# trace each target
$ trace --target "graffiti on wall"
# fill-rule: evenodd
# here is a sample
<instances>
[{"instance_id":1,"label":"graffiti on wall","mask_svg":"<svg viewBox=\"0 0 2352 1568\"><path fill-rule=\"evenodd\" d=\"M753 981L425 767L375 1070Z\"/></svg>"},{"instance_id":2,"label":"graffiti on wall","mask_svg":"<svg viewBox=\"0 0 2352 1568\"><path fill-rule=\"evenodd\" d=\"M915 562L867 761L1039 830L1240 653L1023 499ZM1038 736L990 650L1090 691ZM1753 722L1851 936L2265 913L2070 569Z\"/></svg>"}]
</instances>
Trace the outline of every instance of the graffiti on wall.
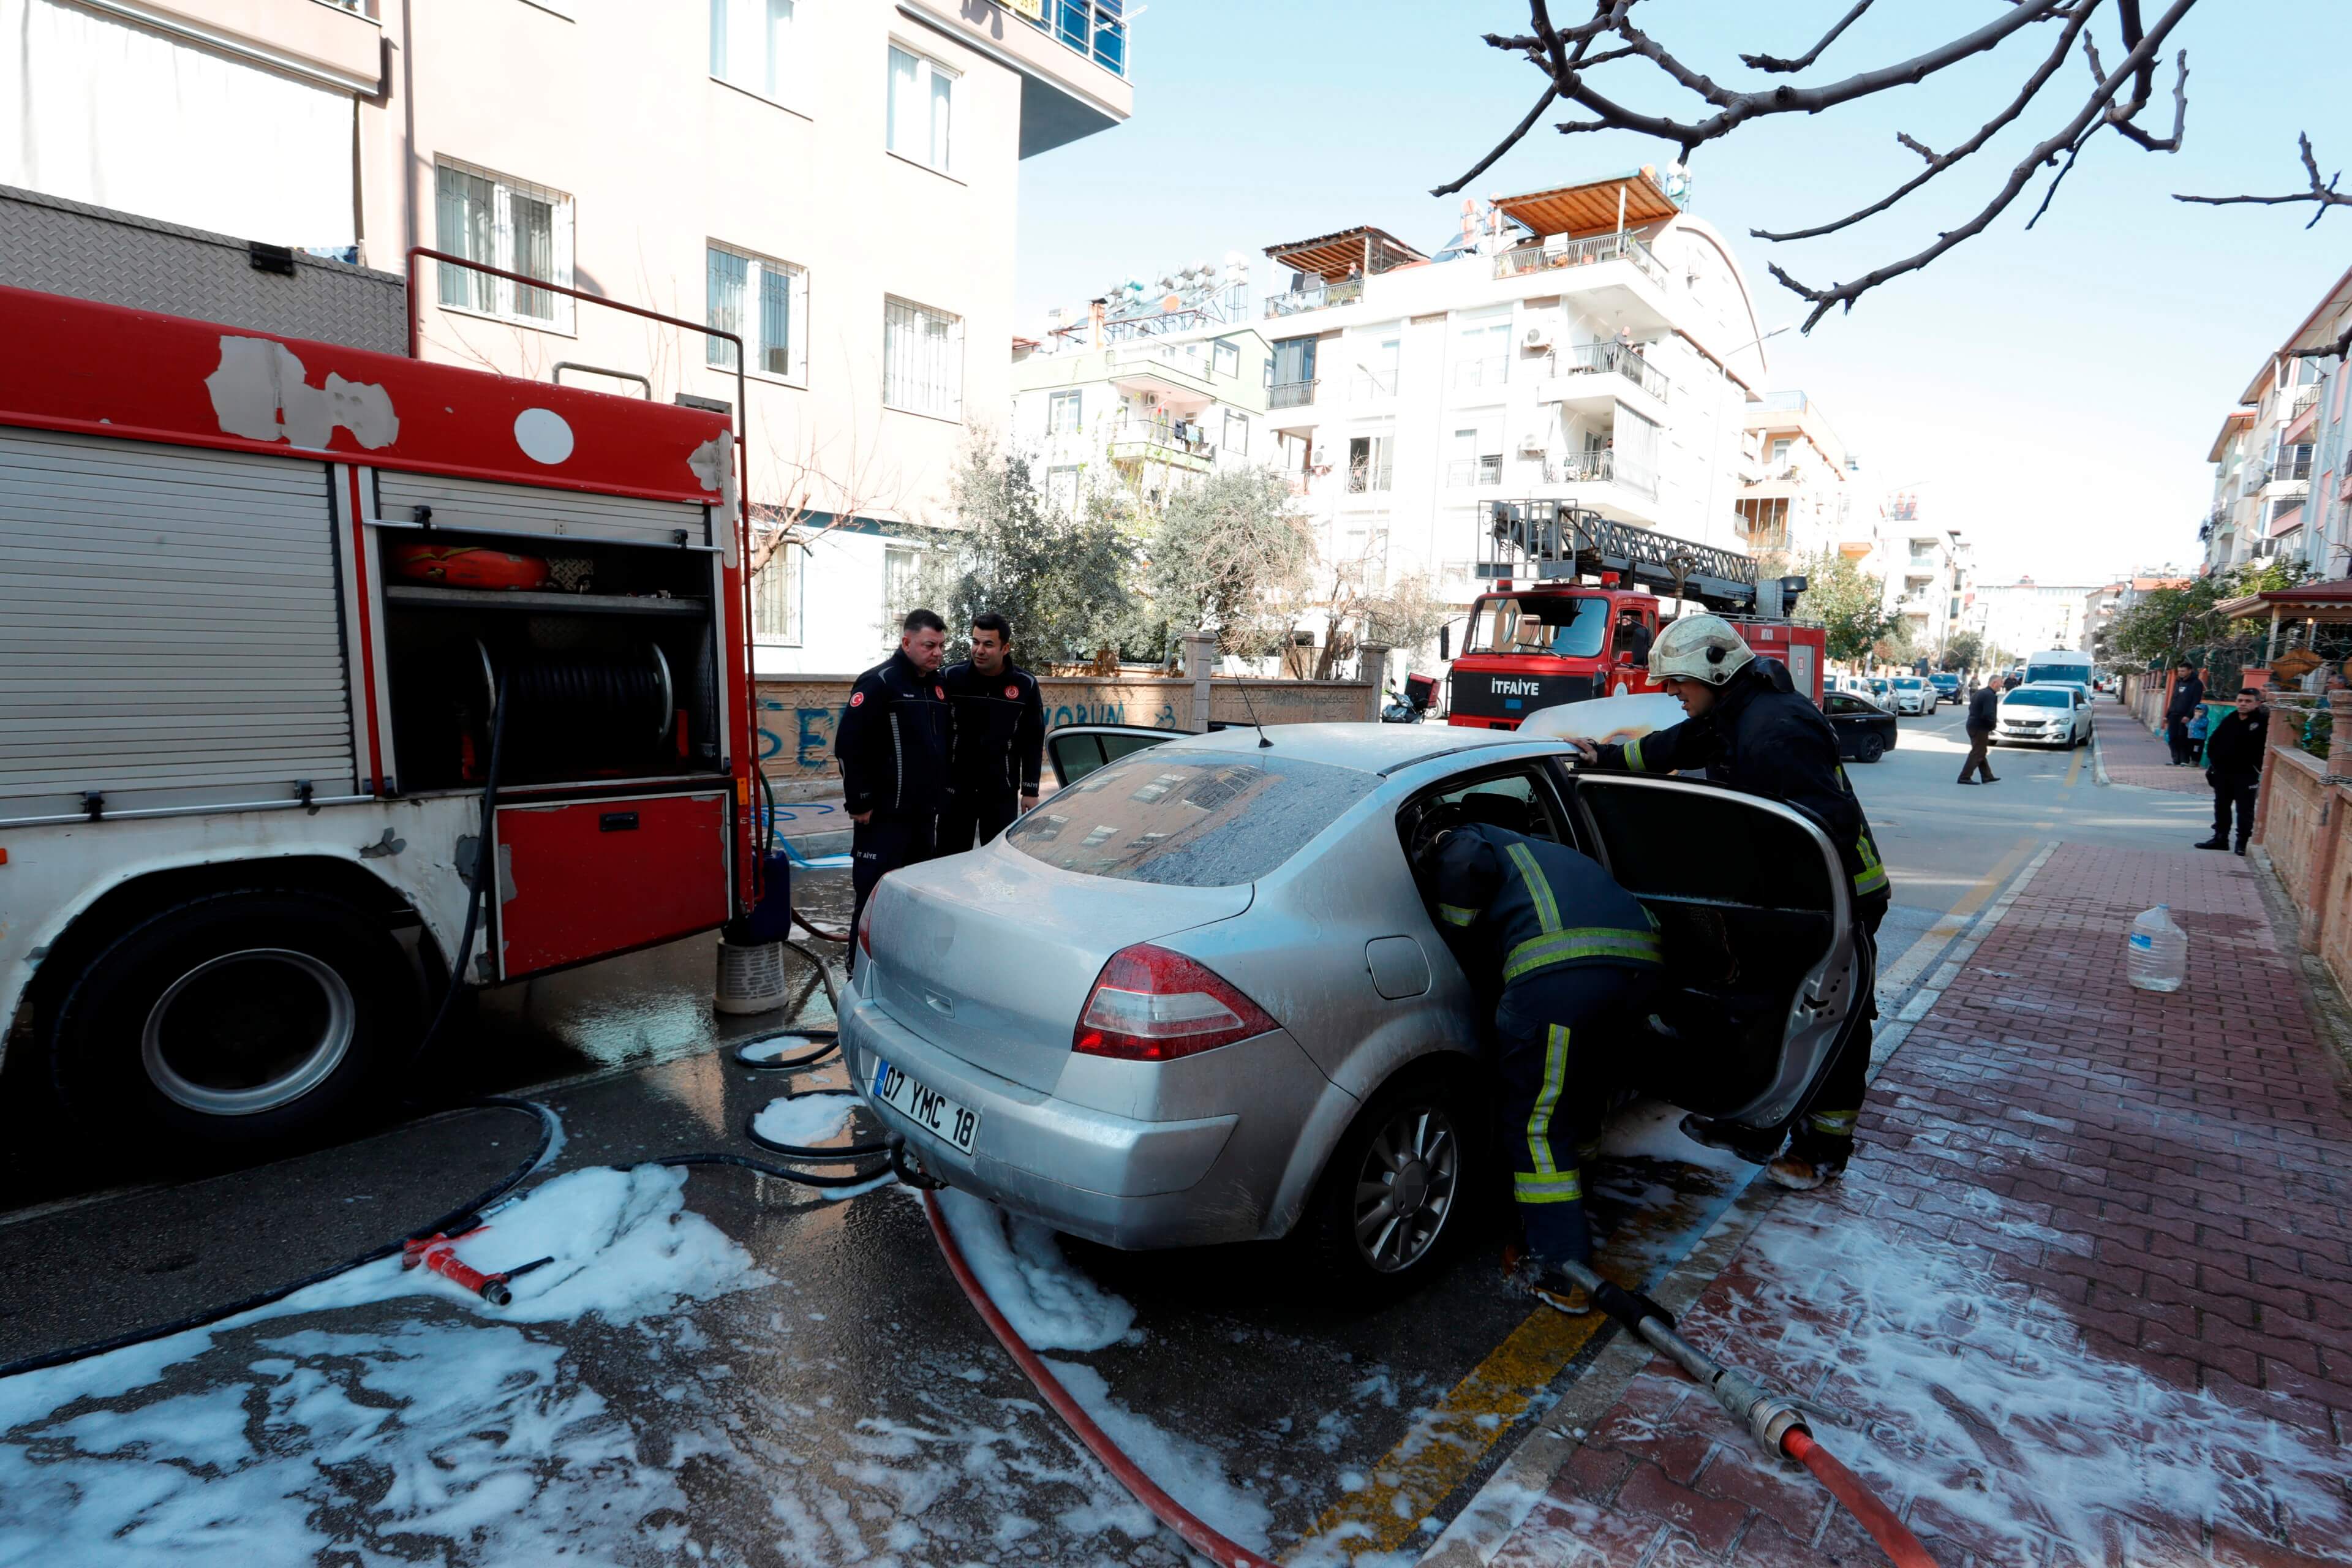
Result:
<instances>
[{"instance_id":1,"label":"graffiti on wall","mask_svg":"<svg viewBox=\"0 0 2352 1568\"><path fill-rule=\"evenodd\" d=\"M758 684L759 761L775 782L816 780L838 775L833 746L853 683L848 679L761 681ZM1047 730L1080 725L1139 725L1174 731L1185 730L1192 697L1188 682L1163 680L1124 682L1049 679L1039 683Z\"/></svg>"}]
</instances>

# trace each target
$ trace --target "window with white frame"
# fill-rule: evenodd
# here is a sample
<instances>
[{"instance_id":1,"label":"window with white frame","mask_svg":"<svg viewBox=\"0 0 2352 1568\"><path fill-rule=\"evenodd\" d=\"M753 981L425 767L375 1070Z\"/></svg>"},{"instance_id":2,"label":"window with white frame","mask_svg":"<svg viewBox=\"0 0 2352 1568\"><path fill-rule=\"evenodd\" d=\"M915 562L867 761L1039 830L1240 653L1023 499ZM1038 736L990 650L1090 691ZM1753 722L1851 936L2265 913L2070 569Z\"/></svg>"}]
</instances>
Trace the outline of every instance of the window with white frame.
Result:
<instances>
[{"instance_id":1,"label":"window with white frame","mask_svg":"<svg viewBox=\"0 0 2352 1568\"><path fill-rule=\"evenodd\" d=\"M912 608L919 590L920 551L911 546L886 546L884 553L882 626L885 643L896 642L903 616Z\"/></svg>"},{"instance_id":2,"label":"window with white frame","mask_svg":"<svg viewBox=\"0 0 2352 1568\"><path fill-rule=\"evenodd\" d=\"M951 171L951 129L957 72L895 44L889 47L886 143L887 151L943 173Z\"/></svg>"},{"instance_id":3,"label":"window with white frame","mask_svg":"<svg viewBox=\"0 0 2352 1568\"><path fill-rule=\"evenodd\" d=\"M1391 489L1392 470L1392 437L1388 434L1350 437L1349 444L1349 469L1347 488L1350 493L1385 492Z\"/></svg>"},{"instance_id":4,"label":"window with white frame","mask_svg":"<svg viewBox=\"0 0 2352 1568\"><path fill-rule=\"evenodd\" d=\"M751 581L753 641L766 644L798 645L802 640L802 550L788 544L778 547Z\"/></svg>"},{"instance_id":5,"label":"window with white frame","mask_svg":"<svg viewBox=\"0 0 2352 1568\"><path fill-rule=\"evenodd\" d=\"M1069 389L1052 393L1049 397L1047 415L1047 432L1049 436L1075 433L1082 428L1082 389Z\"/></svg>"},{"instance_id":6,"label":"window with white frame","mask_svg":"<svg viewBox=\"0 0 2352 1568\"><path fill-rule=\"evenodd\" d=\"M791 97L795 84L791 35L794 16L794 0L709 0L709 75L737 88L782 102Z\"/></svg>"},{"instance_id":7,"label":"window with white frame","mask_svg":"<svg viewBox=\"0 0 2352 1568\"><path fill-rule=\"evenodd\" d=\"M707 247L707 323L741 337L751 356L751 373L800 383L805 378L807 278L804 268L714 243ZM735 345L723 338L706 338L707 363L729 371L736 367Z\"/></svg>"},{"instance_id":8,"label":"window with white frame","mask_svg":"<svg viewBox=\"0 0 2352 1568\"><path fill-rule=\"evenodd\" d=\"M1075 517L1078 511L1081 468L1077 466L1057 466L1047 469L1047 495L1050 505L1063 515Z\"/></svg>"},{"instance_id":9,"label":"window with white frame","mask_svg":"<svg viewBox=\"0 0 2352 1568\"><path fill-rule=\"evenodd\" d=\"M569 195L446 160L436 163L437 247L451 254L567 287L572 279L572 202ZM442 305L530 324L572 331L573 312L570 297L445 263L438 265L438 299Z\"/></svg>"},{"instance_id":10,"label":"window with white frame","mask_svg":"<svg viewBox=\"0 0 2352 1568\"><path fill-rule=\"evenodd\" d=\"M1228 409L1224 414L1222 445L1224 449L1237 456L1245 456L1248 449L1249 421L1246 416Z\"/></svg>"},{"instance_id":11,"label":"window with white frame","mask_svg":"<svg viewBox=\"0 0 2352 1568\"><path fill-rule=\"evenodd\" d=\"M1216 373L1224 375L1238 376L1240 361L1238 345L1229 342L1221 340L1213 344L1213 367Z\"/></svg>"},{"instance_id":12,"label":"window with white frame","mask_svg":"<svg viewBox=\"0 0 2352 1568\"><path fill-rule=\"evenodd\" d=\"M961 418L962 324L961 318L894 298L886 298L884 402L891 407L949 418Z\"/></svg>"},{"instance_id":13,"label":"window with white frame","mask_svg":"<svg viewBox=\"0 0 2352 1568\"><path fill-rule=\"evenodd\" d=\"M1510 319L1507 317L1484 318L1463 324L1456 331L1453 364L1453 384L1457 389L1475 389L1500 386L1507 381L1511 330Z\"/></svg>"}]
</instances>

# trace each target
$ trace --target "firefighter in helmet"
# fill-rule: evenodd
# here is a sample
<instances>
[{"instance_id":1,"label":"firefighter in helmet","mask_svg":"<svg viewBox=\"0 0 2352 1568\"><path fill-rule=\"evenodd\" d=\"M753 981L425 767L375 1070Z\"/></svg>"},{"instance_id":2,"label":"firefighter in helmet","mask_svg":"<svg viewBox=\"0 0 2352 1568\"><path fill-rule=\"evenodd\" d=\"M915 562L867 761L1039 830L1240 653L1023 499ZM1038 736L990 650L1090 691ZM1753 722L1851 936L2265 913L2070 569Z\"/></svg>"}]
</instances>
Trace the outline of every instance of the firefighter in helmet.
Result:
<instances>
[{"instance_id":1,"label":"firefighter in helmet","mask_svg":"<svg viewBox=\"0 0 2352 1568\"><path fill-rule=\"evenodd\" d=\"M1850 878L1854 923L1860 941L1871 944L1871 973L1875 973L1874 934L1891 901L1890 885L1864 814L1842 768L1835 733L1818 706L1794 689L1786 668L1775 660L1759 659L1733 626L1720 616L1704 614L1679 617L1659 635L1651 651L1650 676L1685 708L1686 721L1622 745L1575 742L1587 766L1658 773L1702 769L1710 780L1801 808L1828 833ZM1864 1025L1852 1033L1783 1153L1769 1162L1769 1174L1778 1184L1800 1190L1815 1188L1842 1173L1853 1152L1855 1123L1864 1097L1875 999L1869 999ZM1699 1141L1759 1159L1769 1152L1748 1146L1735 1131L1696 1116L1685 1119L1685 1130Z\"/></svg>"},{"instance_id":2,"label":"firefighter in helmet","mask_svg":"<svg viewBox=\"0 0 2352 1568\"><path fill-rule=\"evenodd\" d=\"M1474 821L1462 805L1444 804L1427 811L1413 829L1412 859L1417 879L1477 995L1492 1000L1503 1090L1503 1131L1513 1158L1514 1193L1528 1247L1515 1275L1521 1288L1564 1312L1586 1312L1590 1299L1561 1265L1591 1263L1591 1245L1582 1203L1581 1168L1597 1146L1608 1089L1602 1073L1616 1035L1643 1014L1664 972L1655 920L1596 860L1565 846Z\"/></svg>"}]
</instances>

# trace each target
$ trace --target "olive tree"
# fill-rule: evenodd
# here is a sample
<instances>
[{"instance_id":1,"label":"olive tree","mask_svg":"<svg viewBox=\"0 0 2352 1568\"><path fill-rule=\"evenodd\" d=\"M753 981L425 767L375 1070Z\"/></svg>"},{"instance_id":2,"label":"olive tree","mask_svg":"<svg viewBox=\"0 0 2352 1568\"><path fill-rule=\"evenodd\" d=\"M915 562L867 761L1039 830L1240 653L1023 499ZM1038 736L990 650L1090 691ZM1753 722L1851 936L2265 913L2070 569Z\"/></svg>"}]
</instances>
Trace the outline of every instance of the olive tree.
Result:
<instances>
[{"instance_id":1,"label":"olive tree","mask_svg":"<svg viewBox=\"0 0 2352 1568\"><path fill-rule=\"evenodd\" d=\"M1316 542L1307 521L1291 510L1286 479L1271 467L1222 470L1169 498L1150 538L1146 582L1156 610L1171 627L1202 627L1214 632L1220 653L1262 658L1278 650L1291 626L1289 609L1305 592L1316 556Z\"/></svg>"}]
</instances>

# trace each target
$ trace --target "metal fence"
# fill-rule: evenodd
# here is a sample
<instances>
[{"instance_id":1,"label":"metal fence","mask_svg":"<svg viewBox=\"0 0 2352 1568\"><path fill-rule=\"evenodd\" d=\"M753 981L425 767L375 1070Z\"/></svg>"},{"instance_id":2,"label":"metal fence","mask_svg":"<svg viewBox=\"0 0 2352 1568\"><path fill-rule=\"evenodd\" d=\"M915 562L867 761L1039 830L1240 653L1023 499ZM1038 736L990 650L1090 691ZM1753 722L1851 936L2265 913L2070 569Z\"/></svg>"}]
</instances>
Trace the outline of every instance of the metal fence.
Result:
<instances>
[{"instance_id":1,"label":"metal fence","mask_svg":"<svg viewBox=\"0 0 2352 1568\"><path fill-rule=\"evenodd\" d=\"M1664 288L1666 282L1665 268L1644 244L1631 234L1616 233L1576 240L1564 240L1557 237L1539 244L1520 246L1496 256L1495 277L1507 279L1533 271L1585 265L1613 260L1627 260L1654 282Z\"/></svg>"},{"instance_id":2,"label":"metal fence","mask_svg":"<svg viewBox=\"0 0 2352 1568\"><path fill-rule=\"evenodd\" d=\"M1564 375L1614 373L1628 379L1662 401L1667 398L1671 383L1630 344L1609 342L1573 347L1557 357L1556 373Z\"/></svg>"},{"instance_id":3,"label":"metal fence","mask_svg":"<svg viewBox=\"0 0 2352 1568\"><path fill-rule=\"evenodd\" d=\"M1274 384L1269 392L1269 407L1276 408L1305 406L1314 404L1318 383L1312 380Z\"/></svg>"}]
</instances>

